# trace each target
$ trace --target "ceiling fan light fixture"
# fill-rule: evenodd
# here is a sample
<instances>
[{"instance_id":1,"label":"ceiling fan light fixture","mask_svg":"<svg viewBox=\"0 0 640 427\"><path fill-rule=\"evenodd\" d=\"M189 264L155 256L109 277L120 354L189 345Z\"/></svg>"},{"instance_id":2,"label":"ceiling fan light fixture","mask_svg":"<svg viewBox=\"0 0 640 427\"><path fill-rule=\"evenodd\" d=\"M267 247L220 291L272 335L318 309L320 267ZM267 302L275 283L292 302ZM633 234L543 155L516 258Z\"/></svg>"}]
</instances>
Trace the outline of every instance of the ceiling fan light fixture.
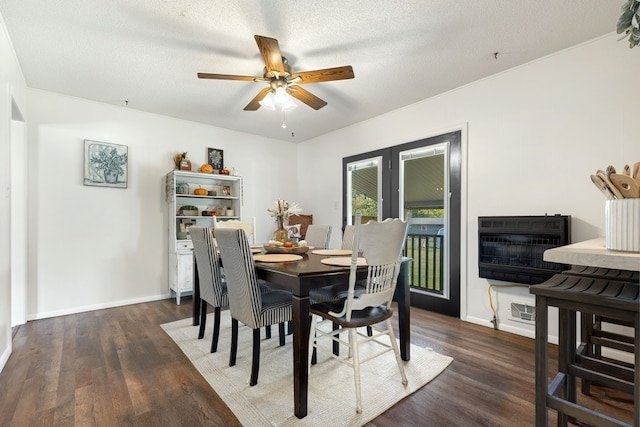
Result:
<instances>
[{"instance_id":1,"label":"ceiling fan light fixture","mask_svg":"<svg viewBox=\"0 0 640 427\"><path fill-rule=\"evenodd\" d=\"M277 106L284 106L290 99L291 98L284 87L278 87L275 91L274 99Z\"/></svg>"},{"instance_id":2,"label":"ceiling fan light fixture","mask_svg":"<svg viewBox=\"0 0 640 427\"><path fill-rule=\"evenodd\" d=\"M281 107L281 108L283 112L288 111L290 111L296 108L297 108L298 105L294 102L293 98L288 94L287 95L287 100Z\"/></svg>"},{"instance_id":3,"label":"ceiling fan light fixture","mask_svg":"<svg viewBox=\"0 0 640 427\"><path fill-rule=\"evenodd\" d=\"M259 103L261 106L269 110L275 110L276 105L275 101L275 97L273 93L269 92Z\"/></svg>"}]
</instances>

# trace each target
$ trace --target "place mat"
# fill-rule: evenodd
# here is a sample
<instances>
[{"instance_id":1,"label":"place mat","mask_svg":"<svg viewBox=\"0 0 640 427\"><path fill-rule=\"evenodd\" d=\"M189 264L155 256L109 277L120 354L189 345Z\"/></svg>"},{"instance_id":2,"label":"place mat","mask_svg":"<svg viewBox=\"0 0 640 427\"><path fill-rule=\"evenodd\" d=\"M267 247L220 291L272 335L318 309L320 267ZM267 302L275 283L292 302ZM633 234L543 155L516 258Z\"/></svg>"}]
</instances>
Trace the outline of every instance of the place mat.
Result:
<instances>
[{"instance_id":1,"label":"place mat","mask_svg":"<svg viewBox=\"0 0 640 427\"><path fill-rule=\"evenodd\" d=\"M331 258L326 258L321 260L321 263L328 265L337 266L347 267L351 266L351 262L352 258L350 257L333 257ZM367 265L365 257L357 257L357 266L365 266Z\"/></svg>"},{"instance_id":2,"label":"place mat","mask_svg":"<svg viewBox=\"0 0 640 427\"><path fill-rule=\"evenodd\" d=\"M291 254L264 254L262 255L255 255L253 260L260 262L280 262L297 261L303 259L302 256Z\"/></svg>"},{"instance_id":3,"label":"place mat","mask_svg":"<svg viewBox=\"0 0 640 427\"><path fill-rule=\"evenodd\" d=\"M261 253L262 251L262 249L260 248L251 248L251 252L254 254Z\"/></svg>"},{"instance_id":4,"label":"place mat","mask_svg":"<svg viewBox=\"0 0 640 427\"><path fill-rule=\"evenodd\" d=\"M251 244L250 247L252 249L262 249L264 245L262 244Z\"/></svg>"},{"instance_id":5,"label":"place mat","mask_svg":"<svg viewBox=\"0 0 640 427\"><path fill-rule=\"evenodd\" d=\"M312 254L330 256L339 256L350 255L352 254L352 250L344 249L320 249L312 251Z\"/></svg>"}]
</instances>

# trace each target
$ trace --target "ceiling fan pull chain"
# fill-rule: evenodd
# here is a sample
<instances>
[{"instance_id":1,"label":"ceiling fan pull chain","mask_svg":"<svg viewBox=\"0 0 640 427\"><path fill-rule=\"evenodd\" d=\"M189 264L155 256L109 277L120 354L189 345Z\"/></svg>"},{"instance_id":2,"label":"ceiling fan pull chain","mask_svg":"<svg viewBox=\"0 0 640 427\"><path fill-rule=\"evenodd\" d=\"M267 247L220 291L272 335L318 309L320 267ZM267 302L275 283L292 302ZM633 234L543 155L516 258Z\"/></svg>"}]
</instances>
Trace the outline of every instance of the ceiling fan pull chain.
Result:
<instances>
[{"instance_id":1,"label":"ceiling fan pull chain","mask_svg":"<svg viewBox=\"0 0 640 427\"><path fill-rule=\"evenodd\" d=\"M283 129L286 128L287 128L287 126L285 118L285 114L286 114L284 110L282 110L283 119L282 120L282 125L281 125Z\"/></svg>"}]
</instances>

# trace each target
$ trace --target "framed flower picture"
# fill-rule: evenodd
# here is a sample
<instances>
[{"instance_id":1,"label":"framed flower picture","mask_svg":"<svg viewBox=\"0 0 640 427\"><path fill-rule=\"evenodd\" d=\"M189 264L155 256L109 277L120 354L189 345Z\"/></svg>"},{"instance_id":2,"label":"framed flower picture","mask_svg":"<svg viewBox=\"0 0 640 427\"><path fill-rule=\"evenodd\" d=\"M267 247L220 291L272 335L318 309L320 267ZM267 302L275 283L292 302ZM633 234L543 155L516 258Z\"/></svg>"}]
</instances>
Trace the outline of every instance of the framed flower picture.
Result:
<instances>
[{"instance_id":1,"label":"framed flower picture","mask_svg":"<svg viewBox=\"0 0 640 427\"><path fill-rule=\"evenodd\" d=\"M207 148L207 161L213 168L215 173L219 173L223 168L224 170L224 165L223 150L211 148Z\"/></svg>"},{"instance_id":2,"label":"framed flower picture","mask_svg":"<svg viewBox=\"0 0 640 427\"><path fill-rule=\"evenodd\" d=\"M84 157L83 184L90 186L97 186L123 188L127 188L128 180L128 147L124 145L115 144L89 140L84 140Z\"/></svg>"}]
</instances>

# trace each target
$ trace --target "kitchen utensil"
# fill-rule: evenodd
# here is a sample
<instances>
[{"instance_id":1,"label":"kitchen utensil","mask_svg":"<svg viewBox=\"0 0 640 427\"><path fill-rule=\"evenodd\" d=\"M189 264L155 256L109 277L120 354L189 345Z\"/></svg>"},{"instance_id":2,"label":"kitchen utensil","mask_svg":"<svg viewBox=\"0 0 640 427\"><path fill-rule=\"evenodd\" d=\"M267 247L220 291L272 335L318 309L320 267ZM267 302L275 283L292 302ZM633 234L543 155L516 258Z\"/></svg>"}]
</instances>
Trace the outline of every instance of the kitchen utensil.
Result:
<instances>
[{"instance_id":1,"label":"kitchen utensil","mask_svg":"<svg viewBox=\"0 0 640 427\"><path fill-rule=\"evenodd\" d=\"M640 198L640 187L634 178L626 175L614 173L610 175L609 179L625 198Z\"/></svg>"},{"instance_id":2,"label":"kitchen utensil","mask_svg":"<svg viewBox=\"0 0 640 427\"><path fill-rule=\"evenodd\" d=\"M604 183L608 189L609 189L616 199L620 199L624 198L624 197L618 188L615 186L613 184L604 171L598 170L596 174Z\"/></svg>"},{"instance_id":3,"label":"kitchen utensil","mask_svg":"<svg viewBox=\"0 0 640 427\"><path fill-rule=\"evenodd\" d=\"M616 173L616 170L614 166L613 165L609 165L606 169L606 176L608 177L612 174Z\"/></svg>"},{"instance_id":4,"label":"kitchen utensil","mask_svg":"<svg viewBox=\"0 0 640 427\"><path fill-rule=\"evenodd\" d=\"M636 181L636 182L640 183L640 162L636 162L635 164L634 162L632 176Z\"/></svg>"},{"instance_id":5,"label":"kitchen utensil","mask_svg":"<svg viewBox=\"0 0 640 427\"><path fill-rule=\"evenodd\" d=\"M625 165L623 169L623 174L629 176L631 176L631 170L629 165Z\"/></svg>"},{"instance_id":6,"label":"kitchen utensil","mask_svg":"<svg viewBox=\"0 0 640 427\"><path fill-rule=\"evenodd\" d=\"M614 195L609 189L605 183L599 176L595 175L591 174L593 175L590 175L592 181L600 191L604 194L607 199L615 199Z\"/></svg>"}]
</instances>

